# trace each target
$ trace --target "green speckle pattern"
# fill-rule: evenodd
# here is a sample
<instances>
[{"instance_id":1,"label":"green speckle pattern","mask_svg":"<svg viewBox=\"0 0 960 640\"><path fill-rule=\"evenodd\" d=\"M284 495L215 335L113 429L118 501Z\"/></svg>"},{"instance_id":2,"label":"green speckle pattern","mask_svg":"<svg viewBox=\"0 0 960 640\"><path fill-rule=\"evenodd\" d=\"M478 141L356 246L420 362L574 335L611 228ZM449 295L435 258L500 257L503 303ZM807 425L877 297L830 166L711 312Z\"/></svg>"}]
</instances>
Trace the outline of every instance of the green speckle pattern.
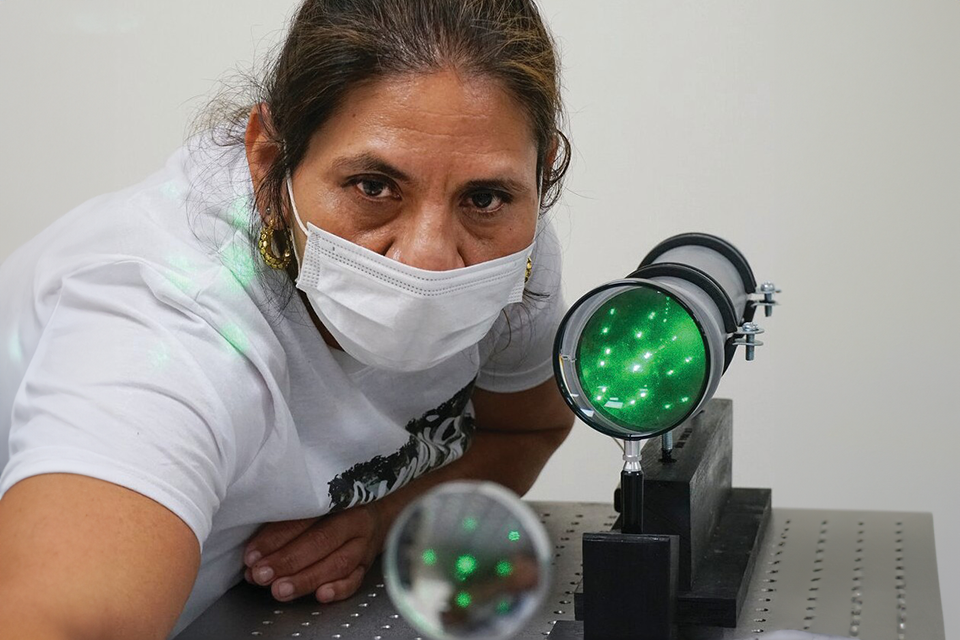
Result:
<instances>
[{"instance_id":1,"label":"green speckle pattern","mask_svg":"<svg viewBox=\"0 0 960 640\"><path fill-rule=\"evenodd\" d=\"M422 555L422 559L425 565L430 566L434 566L437 562L437 555L434 549L426 549Z\"/></svg>"},{"instance_id":2,"label":"green speckle pattern","mask_svg":"<svg viewBox=\"0 0 960 640\"><path fill-rule=\"evenodd\" d=\"M585 394L596 411L628 431L638 433L654 433L677 425L692 409L691 403L699 400L707 378L706 345L697 324L687 311L667 294L650 287L637 287L613 296L598 308L586 324L577 347L576 358L577 374Z\"/></svg>"}]
</instances>

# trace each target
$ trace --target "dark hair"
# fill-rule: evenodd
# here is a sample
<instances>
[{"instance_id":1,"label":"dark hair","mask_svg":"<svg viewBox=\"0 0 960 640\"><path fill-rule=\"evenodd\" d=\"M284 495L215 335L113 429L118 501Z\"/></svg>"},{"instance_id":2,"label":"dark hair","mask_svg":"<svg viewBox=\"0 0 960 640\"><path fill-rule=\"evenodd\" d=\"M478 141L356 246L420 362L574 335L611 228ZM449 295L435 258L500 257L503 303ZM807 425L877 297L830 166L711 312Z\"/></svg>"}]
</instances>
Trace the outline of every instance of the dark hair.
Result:
<instances>
[{"instance_id":1,"label":"dark hair","mask_svg":"<svg viewBox=\"0 0 960 640\"><path fill-rule=\"evenodd\" d=\"M215 110L213 124L231 123L235 126L214 128L227 138L218 141L230 145L242 143L245 123L252 108L259 105L267 134L280 151L254 195L258 210L285 211L285 177L301 162L312 136L335 113L351 89L362 83L397 74L437 71L446 68L498 80L525 112L531 124L538 149L538 166L542 195L541 214L556 203L569 162L570 144L561 130L563 118L558 62L554 43L543 22L533 0L306 0L297 12L283 46L260 80L253 79L252 103ZM256 211L255 225L262 224Z\"/></svg>"}]
</instances>

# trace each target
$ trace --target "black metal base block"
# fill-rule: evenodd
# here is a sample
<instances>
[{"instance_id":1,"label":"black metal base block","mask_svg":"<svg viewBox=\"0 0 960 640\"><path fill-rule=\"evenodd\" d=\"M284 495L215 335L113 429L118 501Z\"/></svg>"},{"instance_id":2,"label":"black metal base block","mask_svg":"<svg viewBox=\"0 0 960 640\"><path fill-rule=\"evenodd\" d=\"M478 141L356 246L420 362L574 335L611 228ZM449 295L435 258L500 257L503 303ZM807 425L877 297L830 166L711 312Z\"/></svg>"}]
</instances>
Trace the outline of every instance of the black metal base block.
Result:
<instances>
[{"instance_id":1,"label":"black metal base block","mask_svg":"<svg viewBox=\"0 0 960 640\"><path fill-rule=\"evenodd\" d=\"M701 412L678 430L671 461L661 459L660 446L646 446L642 453L643 483L642 532L646 534L677 537L679 544L677 580L678 588L677 616L680 624L714 626L731 628L736 626L758 550L771 515L771 492L767 489L732 489L732 445L733 413L731 400L712 399ZM579 618L589 620L589 605L579 596L577 607ZM623 493L619 488L615 494L615 506L620 510ZM644 571L643 565L634 565L633 571Z\"/></svg>"},{"instance_id":2,"label":"black metal base block","mask_svg":"<svg viewBox=\"0 0 960 640\"><path fill-rule=\"evenodd\" d=\"M772 510L770 489L731 489L727 504L722 508L714 534L705 546L704 551L698 562L699 570L690 590L679 592L677 598L677 623L686 626L707 626L735 628L745 601L750 579L757 561L760 546L770 521ZM589 606L584 596L587 586L581 581L574 594L576 620L584 620ZM643 572L642 564L628 568L636 572ZM584 564L586 573L588 563L585 549ZM588 536L593 534L584 534L584 545Z\"/></svg>"},{"instance_id":3,"label":"black metal base block","mask_svg":"<svg viewBox=\"0 0 960 640\"><path fill-rule=\"evenodd\" d=\"M699 560L699 568L691 589L678 595L678 618L683 625L712 626L734 628L744 604L753 570L756 564L763 537L768 527L772 511L770 489L750 489L736 488L731 490L731 495L718 521L717 526L704 554Z\"/></svg>"},{"instance_id":4,"label":"black metal base block","mask_svg":"<svg viewBox=\"0 0 960 640\"><path fill-rule=\"evenodd\" d=\"M676 636L676 623L678 558L678 540L676 536L664 536L613 532L587 533L583 535L583 564L584 604L587 614L584 621L584 639L589 640L674 640Z\"/></svg>"},{"instance_id":5,"label":"black metal base block","mask_svg":"<svg viewBox=\"0 0 960 640\"><path fill-rule=\"evenodd\" d=\"M661 461L661 450L656 441L643 448L641 463L644 477L643 502L643 533L679 536L680 541L679 588L681 592L692 590L701 558L710 556L707 552L719 519L729 498L732 481L733 404L731 400L714 398L690 421L677 429L672 462ZM621 513L622 492L618 487L614 496L615 508Z\"/></svg>"}]
</instances>

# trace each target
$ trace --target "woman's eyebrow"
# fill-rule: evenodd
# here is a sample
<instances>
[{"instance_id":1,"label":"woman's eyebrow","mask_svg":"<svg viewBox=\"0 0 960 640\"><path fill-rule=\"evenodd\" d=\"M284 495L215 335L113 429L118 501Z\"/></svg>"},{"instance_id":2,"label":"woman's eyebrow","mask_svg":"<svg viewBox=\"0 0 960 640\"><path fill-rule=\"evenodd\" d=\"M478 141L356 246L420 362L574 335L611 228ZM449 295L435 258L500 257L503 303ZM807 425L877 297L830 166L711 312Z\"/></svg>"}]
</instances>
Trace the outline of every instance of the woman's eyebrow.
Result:
<instances>
[{"instance_id":1,"label":"woman's eyebrow","mask_svg":"<svg viewBox=\"0 0 960 640\"><path fill-rule=\"evenodd\" d=\"M467 191L478 190L491 190L502 191L515 194L523 194L529 191L529 187L524 182L507 177L493 177L493 178L474 180L468 182L463 186L463 190Z\"/></svg>"},{"instance_id":2,"label":"woman's eyebrow","mask_svg":"<svg viewBox=\"0 0 960 640\"><path fill-rule=\"evenodd\" d=\"M333 167L339 170L356 171L361 171L381 173L399 182L411 183L415 182L411 177L382 158L370 152L364 152L354 156L343 156L333 161Z\"/></svg>"}]
</instances>

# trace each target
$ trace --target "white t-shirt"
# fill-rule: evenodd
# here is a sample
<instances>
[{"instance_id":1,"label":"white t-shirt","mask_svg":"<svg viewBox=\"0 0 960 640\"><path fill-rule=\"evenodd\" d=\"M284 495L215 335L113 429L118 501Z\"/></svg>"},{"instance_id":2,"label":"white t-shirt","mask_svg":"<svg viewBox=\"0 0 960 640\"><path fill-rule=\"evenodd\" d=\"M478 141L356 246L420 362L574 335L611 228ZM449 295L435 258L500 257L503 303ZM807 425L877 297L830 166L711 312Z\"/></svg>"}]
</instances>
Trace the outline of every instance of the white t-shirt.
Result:
<instances>
[{"instance_id":1,"label":"white t-shirt","mask_svg":"<svg viewBox=\"0 0 960 640\"><path fill-rule=\"evenodd\" d=\"M0 496L25 477L54 472L82 474L130 488L168 507L193 530L202 547L201 567L193 590L172 635L178 633L242 577L242 548L262 523L318 516L378 499L422 474L459 458L469 445L474 426L470 396L474 386L497 392L514 392L534 387L552 376L551 344L562 313L559 245L549 223L540 226L529 290L540 294L508 308L481 343L426 372L398 374L367 367L326 345L296 294L283 307L284 274L265 268L250 234L252 187L242 149L223 149L198 139L175 153L163 169L136 186L92 200L75 209L12 255L0 268L0 443Z\"/></svg>"}]
</instances>

